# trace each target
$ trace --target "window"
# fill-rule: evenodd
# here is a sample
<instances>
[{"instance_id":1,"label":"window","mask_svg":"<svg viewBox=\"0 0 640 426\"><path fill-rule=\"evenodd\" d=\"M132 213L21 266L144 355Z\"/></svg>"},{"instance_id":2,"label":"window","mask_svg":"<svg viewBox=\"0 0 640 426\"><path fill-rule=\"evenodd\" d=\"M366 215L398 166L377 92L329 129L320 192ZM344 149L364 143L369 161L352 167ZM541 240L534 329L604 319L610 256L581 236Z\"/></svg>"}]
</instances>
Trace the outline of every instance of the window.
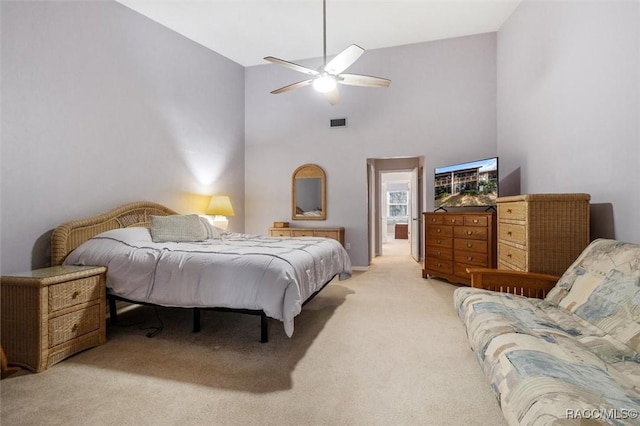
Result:
<instances>
[{"instance_id":1,"label":"window","mask_svg":"<svg viewBox=\"0 0 640 426\"><path fill-rule=\"evenodd\" d=\"M408 191L388 191L387 194L387 216L391 218L400 217L408 217Z\"/></svg>"}]
</instances>

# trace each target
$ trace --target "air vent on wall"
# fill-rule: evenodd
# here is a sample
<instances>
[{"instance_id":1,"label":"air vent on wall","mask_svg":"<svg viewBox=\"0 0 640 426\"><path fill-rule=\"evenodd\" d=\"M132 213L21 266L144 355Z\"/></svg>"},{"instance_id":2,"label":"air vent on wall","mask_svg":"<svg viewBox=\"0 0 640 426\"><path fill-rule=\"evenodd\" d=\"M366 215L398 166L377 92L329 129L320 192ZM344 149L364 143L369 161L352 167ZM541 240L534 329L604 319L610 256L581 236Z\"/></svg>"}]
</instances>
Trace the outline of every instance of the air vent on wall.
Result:
<instances>
[{"instance_id":1,"label":"air vent on wall","mask_svg":"<svg viewBox=\"0 0 640 426\"><path fill-rule=\"evenodd\" d=\"M334 119L330 119L330 127L346 127L347 125L347 118L338 118Z\"/></svg>"}]
</instances>

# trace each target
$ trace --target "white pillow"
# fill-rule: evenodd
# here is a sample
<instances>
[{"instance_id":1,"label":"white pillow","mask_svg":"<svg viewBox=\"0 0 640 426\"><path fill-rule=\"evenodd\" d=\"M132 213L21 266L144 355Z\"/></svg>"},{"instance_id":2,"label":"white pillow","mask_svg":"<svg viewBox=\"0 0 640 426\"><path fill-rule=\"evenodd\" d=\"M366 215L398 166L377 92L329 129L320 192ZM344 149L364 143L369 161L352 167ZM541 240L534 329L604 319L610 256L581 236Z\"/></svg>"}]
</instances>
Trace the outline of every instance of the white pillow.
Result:
<instances>
[{"instance_id":1,"label":"white pillow","mask_svg":"<svg viewBox=\"0 0 640 426\"><path fill-rule=\"evenodd\" d=\"M150 231L153 242L195 242L204 241L208 238L209 232L202 223L200 216L194 214L188 215L150 216L151 224Z\"/></svg>"},{"instance_id":2,"label":"white pillow","mask_svg":"<svg viewBox=\"0 0 640 426\"><path fill-rule=\"evenodd\" d=\"M207 240L214 239L220 239L221 237L221 229L217 227L210 223L208 219L204 217L200 217L201 222L207 234Z\"/></svg>"}]
</instances>

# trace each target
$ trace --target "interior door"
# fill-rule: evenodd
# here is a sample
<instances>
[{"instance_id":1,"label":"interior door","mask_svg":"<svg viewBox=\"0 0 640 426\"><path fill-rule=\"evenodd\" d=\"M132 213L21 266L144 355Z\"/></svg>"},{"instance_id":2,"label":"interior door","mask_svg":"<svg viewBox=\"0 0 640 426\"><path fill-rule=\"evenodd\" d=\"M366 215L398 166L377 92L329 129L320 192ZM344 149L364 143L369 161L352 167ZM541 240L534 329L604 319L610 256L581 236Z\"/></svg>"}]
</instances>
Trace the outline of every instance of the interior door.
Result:
<instances>
[{"instance_id":1,"label":"interior door","mask_svg":"<svg viewBox=\"0 0 640 426\"><path fill-rule=\"evenodd\" d=\"M411 256L418 262L420 262L420 230L421 220L419 202L419 179L418 168L416 167L411 172L411 179L409 184L410 204L410 216L411 220L409 222L409 237L411 241Z\"/></svg>"}]
</instances>

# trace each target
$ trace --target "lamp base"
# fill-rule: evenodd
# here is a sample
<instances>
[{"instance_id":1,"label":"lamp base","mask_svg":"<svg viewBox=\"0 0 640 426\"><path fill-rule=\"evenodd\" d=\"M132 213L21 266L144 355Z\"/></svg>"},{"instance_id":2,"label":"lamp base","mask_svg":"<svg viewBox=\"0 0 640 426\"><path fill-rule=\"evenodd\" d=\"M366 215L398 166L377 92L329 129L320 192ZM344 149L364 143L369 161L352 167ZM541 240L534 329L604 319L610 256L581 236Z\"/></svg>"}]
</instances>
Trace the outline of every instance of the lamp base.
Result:
<instances>
[{"instance_id":1,"label":"lamp base","mask_svg":"<svg viewBox=\"0 0 640 426\"><path fill-rule=\"evenodd\" d=\"M225 216L221 216L217 215L218 216L207 216L208 219L211 224L221 229L226 230L227 230L228 226L228 220Z\"/></svg>"}]
</instances>

